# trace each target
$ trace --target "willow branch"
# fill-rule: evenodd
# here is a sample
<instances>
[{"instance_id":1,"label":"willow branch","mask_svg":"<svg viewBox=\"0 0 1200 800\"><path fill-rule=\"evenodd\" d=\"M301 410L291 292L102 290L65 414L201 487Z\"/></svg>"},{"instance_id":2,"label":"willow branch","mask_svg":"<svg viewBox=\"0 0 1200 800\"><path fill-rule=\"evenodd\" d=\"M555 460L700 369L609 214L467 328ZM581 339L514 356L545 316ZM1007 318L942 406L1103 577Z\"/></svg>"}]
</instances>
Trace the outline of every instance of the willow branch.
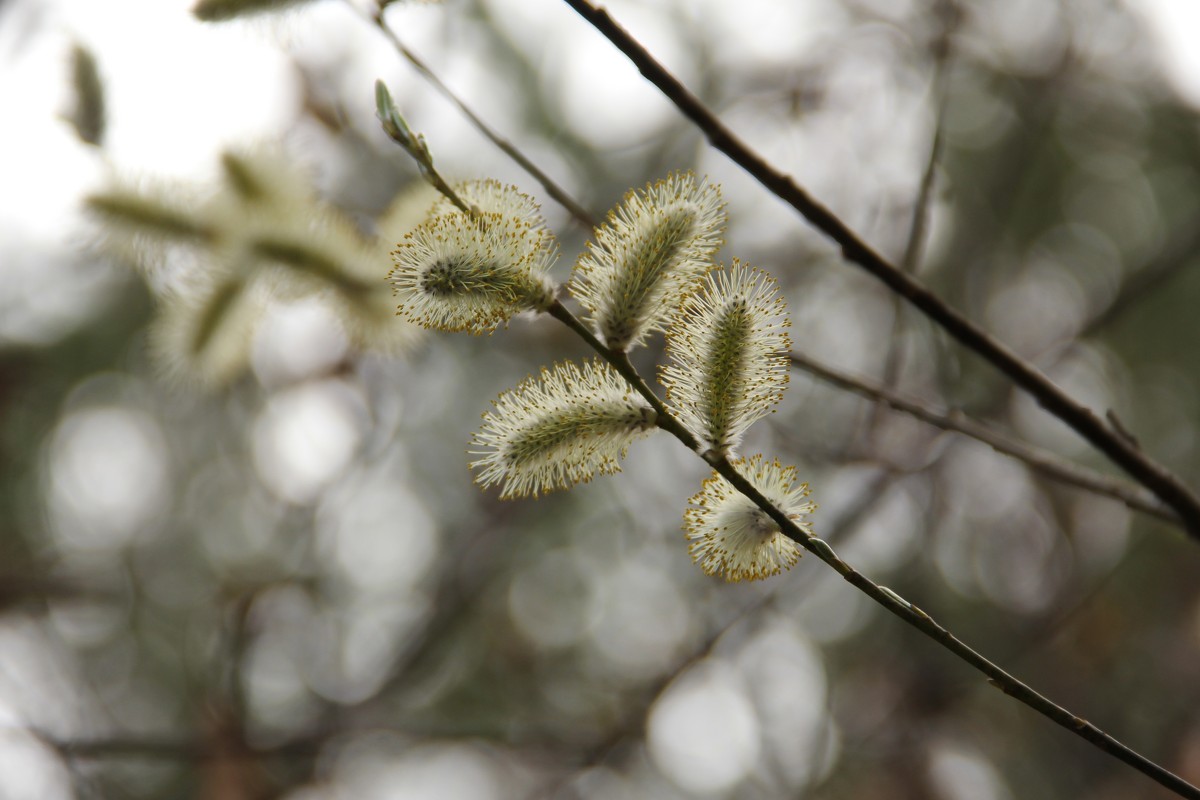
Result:
<instances>
[{"instance_id":1,"label":"willow branch","mask_svg":"<svg viewBox=\"0 0 1200 800\"><path fill-rule=\"evenodd\" d=\"M934 70L931 92L937 107L933 136L924 166L912 212L905 246L900 265L900 270L910 274L915 273L924 252L931 213L933 193L937 169L945 145L945 121L947 102L947 77L953 61L953 36L960 20L961 13L952 2L947 2L939 9L942 22L941 31L933 44Z\"/></svg>"},{"instance_id":2,"label":"willow branch","mask_svg":"<svg viewBox=\"0 0 1200 800\"><path fill-rule=\"evenodd\" d=\"M838 244L846 260L864 269L935 322L966 347L976 352L1031 395L1049 412L1058 417L1178 513L1191 536L1200 542L1200 499L1174 475L1112 431L1094 412L1077 402L1034 367L947 304L918 281L885 259L827 208L808 195L791 177L777 169L743 142L606 12L586 0L563 0L627 56L652 84L701 130L712 146L727 155L773 194L789 204L822 233Z\"/></svg>"},{"instance_id":3,"label":"willow branch","mask_svg":"<svg viewBox=\"0 0 1200 800\"><path fill-rule=\"evenodd\" d=\"M423 78L458 109L476 129L538 182L550 197L560 204L575 220L590 230L597 225L597 220L564 189L527 157L514 145L500 134L480 117L433 72L426 63L404 44L384 19L382 3L371 12L364 12L399 54L412 65ZM347 0L351 6L357 7L351 0Z\"/></svg>"},{"instance_id":4,"label":"willow branch","mask_svg":"<svg viewBox=\"0 0 1200 800\"><path fill-rule=\"evenodd\" d=\"M673 435L690 450L701 456L719 474L772 519L783 533L836 571L855 588L984 675L990 684L1108 754L1127 764L1182 797L1200 800L1200 790L1122 743L1093 724L1058 705L1008 673L957 638L925 612L889 589L874 583L840 559L826 542L807 533L769 500L733 466L726 456L713 450L703 450L699 442L670 412L632 365L626 353L608 348L560 302L556 302L547 312L584 339L602 358L616 369L656 409L657 426Z\"/></svg>"},{"instance_id":5,"label":"willow branch","mask_svg":"<svg viewBox=\"0 0 1200 800\"><path fill-rule=\"evenodd\" d=\"M904 398L890 389L860 377L854 377L794 352L789 355L793 366L842 389L879 402L937 428L956 432L985 443L997 451L1021 461L1040 474L1050 479L1118 500L1130 508L1148 514L1177 526L1183 525L1175 513L1137 485L1107 476L1065 461L1046 451L1012 439L959 413L938 411Z\"/></svg>"},{"instance_id":6,"label":"willow branch","mask_svg":"<svg viewBox=\"0 0 1200 800\"><path fill-rule=\"evenodd\" d=\"M937 109L933 136L919 183L917 195L914 201L905 245L899 266L906 274L915 275L924 252L928 226L932 210L933 191L937 169L944 146L944 126L947 102L946 77L951 61L952 32L958 15L947 10L942 13L946 20L941 33L934 45L935 66L931 92L935 98ZM895 387L899 373L903 354L900 345L905 322L903 303L899 296L892 294L893 319L882 376L882 385L886 388ZM882 406L876 405L867 428L870 435L877 431Z\"/></svg>"}]
</instances>

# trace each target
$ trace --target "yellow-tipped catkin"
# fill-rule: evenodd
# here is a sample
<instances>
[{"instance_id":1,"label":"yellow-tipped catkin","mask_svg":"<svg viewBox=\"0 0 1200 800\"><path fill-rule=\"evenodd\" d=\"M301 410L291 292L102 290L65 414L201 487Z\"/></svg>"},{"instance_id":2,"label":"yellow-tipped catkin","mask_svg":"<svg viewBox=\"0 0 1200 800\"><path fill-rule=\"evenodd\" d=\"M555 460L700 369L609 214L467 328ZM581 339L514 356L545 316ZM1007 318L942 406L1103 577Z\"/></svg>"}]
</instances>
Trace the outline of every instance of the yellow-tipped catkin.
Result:
<instances>
[{"instance_id":1,"label":"yellow-tipped catkin","mask_svg":"<svg viewBox=\"0 0 1200 800\"><path fill-rule=\"evenodd\" d=\"M763 579L791 568L802 555L799 545L782 533L778 524L715 471L704 483L701 491L690 499L684 526L692 557L707 575L719 576L730 582ZM734 461L732 466L805 533L812 535L810 524L803 519L817 507L807 499L809 492L807 484L796 484L796 468L783 466L777 461L766 462L762 455Z\"/></svg>"},{"instance_id":2,"label":"yellow-tipped catkin","mask_svg":"<svg viewBox=\"0 0 1200 800\"><path fill-rule=\"evenodd\" d=\"M487 334L522 311L546 311L554 301L557 290L547 273L557 254L554 238L546 228L533 200L511 188L490 181L458 186L462 198L475 207L475 213L467 214L446 203L435 203L432 216L406 235L392 254L395 265L388 276L397 295L401 316L425 328Z\"/></svg>"},{"instance_id":3,"label":"yellow-tipped catkin","mask_svg":"<svg viewBox=\"0 0 1200 800\"><path fill-rule=\"evenodd\" d=\"M726 453L736 447L751 424L775 408L788 382L790 340L785 305L775 280L765 272L734 261L732 267L711 272L698 290L685 300L667 332L667 351L672 363L661 371L661 381L667 387L668 400L684 425L710 448Z\"/></svg>"},{"instance_id":4,"label":"yellow-tipped catkin","mask_svg":"<svg viewBox=\"0 0 1200 800\"><path fill-rule=\"evenodd\" d=\"M567 362L542 371L538 378L531 377L494 401L495 410L484 414L484 427L474 436L472 454L481 457L470 464L477 472L476 481L484 487L502 483L502 498L534 495L589 481L598 474L613 474L620 471L619 460L625 456L629 444L655 429L655 410L617 373L601 360L585 362L581 368Z\"/></svg>"},{"instance_id":5,"label":"yellow-tipped catkin","mask_svg":"<svg viewBox=\"0 0 1200 800\"><path fill-rule=\"evenodd\" d=\"M627 194L621 204L612 209L577 263L570 291L589 311L591 322L609 347L622 351L641 344L651 332L663 329L681 299L712 267L712 257L720 246L726 217L717 186L697 181L691 173L681 173Z\"/></svg>"}]
</instances>

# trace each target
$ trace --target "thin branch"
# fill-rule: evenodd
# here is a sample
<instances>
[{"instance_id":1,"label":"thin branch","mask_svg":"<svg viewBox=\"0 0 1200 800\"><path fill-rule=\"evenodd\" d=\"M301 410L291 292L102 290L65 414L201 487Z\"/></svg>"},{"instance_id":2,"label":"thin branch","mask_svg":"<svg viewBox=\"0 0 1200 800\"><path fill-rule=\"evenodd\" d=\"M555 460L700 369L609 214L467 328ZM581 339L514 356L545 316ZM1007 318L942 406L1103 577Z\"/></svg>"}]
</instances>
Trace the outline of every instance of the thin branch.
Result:
<instances>
[{"instance_id":1,"label":"thin branch","mask_svg":"<svg viewBox=\"0 0 1200 800\"><path fill-rule=\"evenodd\" d=\"M893 614L917 629L987 677L990 684L1182 797L1200 800L1200 789L1133 750L1086 720L1061 707L1005 671L957 638L925 612L902 598L891 590L874 583L840 559L825 542L809 535L766 498L724 458L709 457L709 461L717 472L773 519L784 533L839 573L846 581Z\"/></svg>"},{"instance_id":2,"label":"thin branch","mask_svg":"<svg viewBox=\"0 0 1200 800\"><path fill-rule=\"evenodd\" d=\"M1101 474L1063 460L1049 452L1014 440L957 412L938 411L904 398L890 389L864 378L852 376L794 352L790 356L792 365L837 387L879 402L938 428L956 432L985 443L999 452L1017 459L1048 478L1118 500L1128 507L1181 527L1182 523L1175 513L1137 485Z\"/></svg>"},{"instance_id":3,"label":"thin branch","mask_svg":"<svg viewBox=\"0 0 1200 800\"><path fill-rule=\"evenodd\" d=\"M461 99L429 68L427 64L403 43L384 19L382 3L372 12L363 12L388 40L399 54L409 62L426 81L460 110L473 126L539 183L550 197L560 204L575 220L590 230L597 225L597 220L550 177L527 157L514 145L497 132L481 118ZM357 8L352 0L346 0L352 7Z\"/></svg>"},{"instance_id":4,"label":"thin branch","mask_svg":"<svg viewBox=\"0 0 1200 800\"><path fill-rule=\"evenodd\" d=\"M808 195L791 177L781 172L748 147L606 12L586 0L563 0L625 54L651 83L702 131L711 144L733 160L772 193L789 204L820 231L839 245L845 259L863 268L925 314L966 347L978 353L1036 399L1050 413L1057 416L1176 511L1192 537L1200 542L1200 500L1176 476L1113 433L1097 415L1065 393L1042 373L878 253L828 209Z\"/></svg>"},{"instance_id":5,"label":"thin branch","mask_svg":"<svg viewBox=\"0 0 1200 800\"><path fill-rule=\"evenodd\" d=\"M658 415L656 424L705 460L719 474L772 519L783 533L836 571L855 588L986 676L990 684L1182 797L1200 800L1200 789L1133 750L1091 723L1058 705L1008 673L957 638L925 612L890 590L871 581L838 557L826 542L807 533L769 500L721 454L711 450L701 452L699 442L669 411L632 366L626 353L609 349L560 303L556 302L548 313L580 335L599 355L616 369L654 408Z\"/></svg>"},{"instance_id":6,"label":"thin branch","mask_svg":"<svg viewBox=\"0 0 1200 800\"><path fill-rule=\"evenodd\" d=\"M948 95L946 91L947 74L952 60L953 33L959 18L956 7L947 1L941 8L942 28L933 45L934 67L931 92L937 107L933 135L913 205L910 223L899 268L907 274L914 276L924 253L931 210L935 177L944 146L944 126ZM882 375L882 386L890 389L896 385L903 355L900 345L906 320L904 307L899 295L892 294L893 319ZM876 404L867 427L868 437L879 430L882 407Z\"/></svg>"},{"instance_id":7,"label":"thin branch","mask_svg":"<svg viewBox=\"0 0 1200 800\"><path fill-rule=\"evenodd\" d=\"M944 97L940 102L936 127L911 218L909 232L900 267L906 274L915 274L924 250L930 216L936 168L944 148L944 128L945 102Z\"/></svg>"},{"instance_id":8,"label":"thin branch","mask_svg":"<svg viewBox=\"0 0 1200 800\"><path fill-rule=\"evenodd\" d=\"M931 92L937 107L933 136L914 203L906 242L900 265L901 270L909 274L915 273L925 248L937 167L940 162L944 147L947 98L946 85L950 68L953 62L953 35L957 27L961 14L953 2L944 2L940 10L942 28L933 45L934 67Z\"/></svg>"}]
</instances>

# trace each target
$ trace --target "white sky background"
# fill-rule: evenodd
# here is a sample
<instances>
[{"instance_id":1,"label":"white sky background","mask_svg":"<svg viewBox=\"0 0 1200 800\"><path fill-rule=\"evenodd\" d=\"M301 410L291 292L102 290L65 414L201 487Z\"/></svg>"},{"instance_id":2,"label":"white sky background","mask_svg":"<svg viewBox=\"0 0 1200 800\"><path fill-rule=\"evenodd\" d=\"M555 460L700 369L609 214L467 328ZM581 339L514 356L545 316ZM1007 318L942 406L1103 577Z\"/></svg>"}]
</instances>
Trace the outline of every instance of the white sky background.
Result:
<instances>
[{"instance_id":1,"label":"white sky background","mask_svg":"<svg viewBox=\"0 0 1200 800\"><path fill-rule=\"evenodd\" d=\"M356 112L369 113L374 76L412 75L371 29L331 1L302 13L319 15L319 29L297 14L285 21L213 26L199 25L189 16L190 0L0 0L0 234L0 344L49 342L76 326L113 276L79 255L82 236L78 208L81 195L104 181L111 168L141 176L208 177L221 148L279 134L291 124L298 88L280 38L302 48L314 47L317 31L340 49L356 51L363 87ZM1127 0L1127 5L1147 20L1158 41L1164 72L1183 98L1200 107L1200 0ZM104 77L110 124L104 156L81 145L61 116L69 107L69 48L75 40L94 51ZM60 774L30 739L0 734L1 796L46 798L69 796ZM500 161L499 153L479 150L474 137L448 107L440 106L416 127L428 134L442 160ZM608 73L600 98L584 64L577 60L564 74L588 89L563 88L570 96L595 98L597 104L643 96L644 82L633 70ZM418 6L394 12L404 22L403 37L417 52L426 53L440 30L440 15L453 12L454 0L446 8ZM653 28L657 18L632 1L607 4L653 48L685 61L670 32ZM569 22L573 17L558 0L509 0L514 20L527 17L544 4L547 16ZM464 96L471 99L478 66L465 59L444 77ZM503 132L502 103L486 97L472 103ZM626 107L622 126L653 119L660 107ZM17 717L15 702L0 690L0 727ZM712 7L714 14L728 13L729 0L692 0ZM741 1L740 7L766 8L781 0ZM794 1L794 8L824 6L829 0ZM743 703L736 690L725 687L729 704ZM596 40L593 50L575 51L595 57L605 48ZM771 53L771 42L761 40L757 52Z\"/></svg>"}]
</instances>

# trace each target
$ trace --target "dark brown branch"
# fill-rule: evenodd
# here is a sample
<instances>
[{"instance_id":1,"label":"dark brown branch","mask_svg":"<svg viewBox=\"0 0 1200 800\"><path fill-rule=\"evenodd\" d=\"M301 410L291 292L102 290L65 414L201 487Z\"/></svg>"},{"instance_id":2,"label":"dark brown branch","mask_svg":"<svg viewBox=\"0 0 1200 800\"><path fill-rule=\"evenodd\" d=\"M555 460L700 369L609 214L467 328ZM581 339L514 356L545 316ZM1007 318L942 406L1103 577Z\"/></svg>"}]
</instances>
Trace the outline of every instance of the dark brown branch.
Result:
<instances>
[{"instance_id":1,"label":"dark brown branch","mask_svg":"<svg viewBox=\"0 0 1200 800\"><path fill-rule=\"evenodd\" d=\"M1130 508L1153 516L1177 526L1182 524L1176 514L1136 485L1103 475L1063 460L1048 452L1012 439L959 413L937 411L902 397L889 389L863 378L851 376L797 353L790 355L792 365L835 386L879 402L933 426L965 435L988 445L999 452L1020 460L1032 469L1048 478L1118 500Z\"/></svg>"},{"instance_id":2,"label":"dark brown branch","mask_svg":"<svg viewBox=\"0 0 1200 800\"><path fill-rule=\"evenodd\" d=\"M704 133L711 145L728 156L771 192L789 204L815 227L839 245L845 259L865 269L947 331L963 345L979 354L1031 395L1049 412L1058 417L1178 513L1191 536L1200 542L1200 500L1177 477L1114 434L1095 413L1069 396L1036 369L875 251L832 212L808 195L791 177L779 171L747 146L606 12L586 0L564 0L574 10L614 44L636 65L640 72Z\"/></svg>"}]
</instances>

